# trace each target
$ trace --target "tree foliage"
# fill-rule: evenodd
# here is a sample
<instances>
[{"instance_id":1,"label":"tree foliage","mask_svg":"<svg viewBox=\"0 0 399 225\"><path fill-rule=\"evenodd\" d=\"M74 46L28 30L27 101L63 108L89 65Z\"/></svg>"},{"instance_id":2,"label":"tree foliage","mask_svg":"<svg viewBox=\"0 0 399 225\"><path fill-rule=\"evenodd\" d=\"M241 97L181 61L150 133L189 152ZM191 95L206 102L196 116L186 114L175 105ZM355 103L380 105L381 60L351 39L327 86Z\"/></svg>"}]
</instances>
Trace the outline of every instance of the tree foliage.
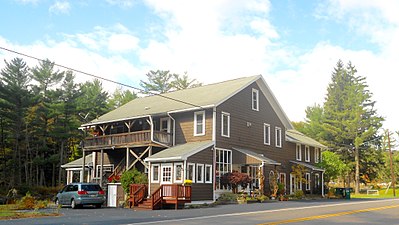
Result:
<instances>
[{"instance_id":1,"label":"tree foliage","mask_svg":"<svg viewBox=\"0 0 399 225\"><path fill-rule=\"evenodd\" d=\"M19 57L6 62L0 73L0 188L5 190L22 185L31 186L41 185L46 186L54 186L65 183L65 173L59 166L82 156L79 144L85 134L78 129L81 124L87 122L136 97L135 92L116 90L110 99L108 92L103 89L102 83L98 80L88 81L84 83L76 83L75 75L70 71L60 71L53 62L46 60L31 68Z\"/></svg>"},{"instance_id":2,"label":"tree foliage","mask_svg":"<svg viewBox=\"0 0 399 225\"><path fill-rule=\"evenodd\" d=\"M383 118L378 115L375 106L375 101L372 100L372 93L368 90L368 86L364 77L358 76L356 68L350 62L345 66L340 59L333 71L330 84L328 85L326 99L323 106L316 105L312 107L308 107L306 111L306 122L299 127L300 131L314 138L327 146L333 152L337 153L343 161L355 171L357 163L359 163L360 175L362 177L367 174L368 177L376 177L376 171L370 169L370 165L379 165L380 152L379 150L381 139L377 131L382 127Z\"/></svg>"},{"instance_id":3,"label":"tree foliage","mask_svg":"<svg viewBox=\"0 0 399 225\"><path fill-rule=\"evenodd\" d=\"M147 78L147 81L140 80L140 85L143 89L145 93L154 94L160 94L172 91L179 90L196 87L203 85L195 79L190 79L186 71L184 75L174 74L170 73L170 71L164 71L160 70L154 71L151 70L150 72L146 74Z\"/></svg>"},{"instance_id":4,"label":"tree foliage","mask_svg":"<svg viewBox=\"0 0 399 225\"><path fill-rule=\"evenodd\" d=\"M326 170L325 171L325 175L326 181L329 181L345 175L349 170L349 166L342 161L339 155L333 152L329 151L325 151L323 152L322 153L322 158L323 160L316 165Z\"/></svg>"}]
</instances>

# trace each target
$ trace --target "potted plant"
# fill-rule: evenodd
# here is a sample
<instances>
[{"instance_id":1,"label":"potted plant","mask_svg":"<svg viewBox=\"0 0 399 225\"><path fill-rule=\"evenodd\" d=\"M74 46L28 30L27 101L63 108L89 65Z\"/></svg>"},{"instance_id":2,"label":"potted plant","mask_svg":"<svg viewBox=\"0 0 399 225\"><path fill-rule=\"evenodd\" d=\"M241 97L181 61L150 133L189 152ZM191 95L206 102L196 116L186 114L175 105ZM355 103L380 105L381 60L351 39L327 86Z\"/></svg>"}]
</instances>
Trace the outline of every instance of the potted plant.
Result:
<instances>
[{"instance_id":1,"label":"potted plant","mask_svg":"<svg viewBox=\"0 0 399 225\"><path fill-rule=\"evenodd\" d=\"M191 186L192 184L192 180L188 179L187 179L185 180L184 181L183 186Z\"/></svg>"}]
</instances>

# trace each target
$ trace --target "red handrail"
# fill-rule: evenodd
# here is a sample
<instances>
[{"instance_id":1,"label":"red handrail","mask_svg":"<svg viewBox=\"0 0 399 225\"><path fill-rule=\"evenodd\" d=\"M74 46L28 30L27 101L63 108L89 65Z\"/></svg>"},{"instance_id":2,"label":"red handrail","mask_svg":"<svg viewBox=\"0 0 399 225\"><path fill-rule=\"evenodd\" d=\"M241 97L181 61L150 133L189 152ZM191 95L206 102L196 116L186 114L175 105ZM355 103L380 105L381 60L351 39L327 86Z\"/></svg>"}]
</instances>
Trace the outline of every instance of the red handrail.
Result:
<instances>
[{"instance_id":1,"label":"red handrail","mask_svg":"<svg viewBox=\"0 0 399 225\"><path fill-rule=\"evenodd\" d=\"M191 186L185 186L174 184L163 184L165 185L161 185L158 189L154 191L152 195L151 200L152 209L154 209L160 204L162 204L162 202L165 198L170 199L174 199L176 203L175 204L176 209L177 209L179 200L190 201L191 201Z\"/></svg>"}]
</instances>

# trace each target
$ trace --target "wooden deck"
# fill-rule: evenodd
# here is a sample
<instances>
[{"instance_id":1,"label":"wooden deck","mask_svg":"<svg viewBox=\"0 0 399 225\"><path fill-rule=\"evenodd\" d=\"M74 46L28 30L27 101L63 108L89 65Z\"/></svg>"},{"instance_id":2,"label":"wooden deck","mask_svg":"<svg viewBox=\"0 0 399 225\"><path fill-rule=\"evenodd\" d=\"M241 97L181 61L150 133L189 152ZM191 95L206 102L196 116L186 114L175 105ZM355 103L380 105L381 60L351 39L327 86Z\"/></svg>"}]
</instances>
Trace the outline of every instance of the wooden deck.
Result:
<instances>
[{"instance_id":1,"label":"wooden deck","mask_svg":"<svg viewBox=\"0 0 399 225\"><path fill-rule=\"evenodd\" d=\"M153 138L152 138L151 130L144 130L142 131L133 132L127 133L117 134L96 136L92 137L89 137L84 140L84 148L88 149L107 148L114 148L132 146L147 146L154 143L158 143L170 146L172 145L172 135L169 133L158 131L153 131Z\"/></svg>"},{"instance_id":2,"label":"wooden deck","mask_svg":"<svg viewBox=\"0 0 399 225\"><path fill-rule=\"evenodd\" d=\"M184 186L176 184L161 185L151 196L149 199L145 197L147 190L147 185L143 185L131 184L130 187L129 208L137 206L138 208L149 209L160 209L164 208L169 205L174 205L175 210L180 206L184 206L185 203L191 202L191 193L192 191L191 186Z\"/></svg>"}]
</instances>

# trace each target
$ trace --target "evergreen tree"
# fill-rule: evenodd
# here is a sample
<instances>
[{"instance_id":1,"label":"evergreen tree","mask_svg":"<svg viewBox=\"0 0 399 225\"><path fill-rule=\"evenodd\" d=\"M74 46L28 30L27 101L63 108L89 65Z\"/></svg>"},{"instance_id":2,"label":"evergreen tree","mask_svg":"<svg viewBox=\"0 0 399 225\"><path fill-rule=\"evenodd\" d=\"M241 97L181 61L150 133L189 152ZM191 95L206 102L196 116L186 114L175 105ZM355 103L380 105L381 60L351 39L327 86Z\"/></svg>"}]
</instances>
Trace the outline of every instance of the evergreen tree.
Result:
<instances>
[{"instance_id":1,"label":"evergreen tree","mask_svg":"<svg viewBox=\"0 0 399 225\"><path fill-rule=\"evenodd\" d=\"M187 72L185 72L184 75L181 76L177 74L173 74L173 76L174 80L171 83L172 87L176 90L180 90L190 88L201 86L202 86L202 83L200 83L195 79L190 79L188 76Z\"/></svg>"},{"instance_id":2,"label":"evergreen tree","mask_svg":"<svg viewBox=\"0 0 399 225\"><path fill-rule=\"evenodd\" d=\"M121 87L120 87L116 89L111 97L108 102L108 108L111 109L115 109L129 102L137 97L136 93L132 92L128 90L123 91Z\"/></svg>"},{"instance_id":3,"label":"evergreen tree","mask_svg":"<svg viewBox=\"0 0 399 225\"><path fill-rule=\"evenodd\" d=\"M173 89L172 82L172 81L174 74L171 74L170 71L160 71L162 70L153 71L151 70L150 72L146 74L148 81L140 81L140 85L144 90L145 93L155 93L159 94L168 92L172 90Z\"/></svg>"},{"instance_id":4,"label":"evergreen tree","mask_svg":"<svg viewBox=\"0 0 399 225\"><path fill-rule=\"evenodd\" d=\"M357 71L354 66L349 62L346 67L340 59L333 70L331 83L328 86L326 99L323 107L315 106L307 109L307 120L301 131L328 146L330 150L340 155L341 159L355 171L355 190L357 193L359 186L360 178L371 177L376 177L378 168L377 166L380 162L381 151L378 150L380 145L380 137L377 132L381 128L383 119L382 117L378 116L374 106L376 101L372 101L372 95L368 88L365 78L356 75ZM374 169L369 168L374 165Z\"/></svg>"},{"instance_id":5,"label":"evergreen tree","mask_svg":"<svg viewBox=\"0 0 399 225\"><path fill-rule=\"evenodd\" d=\"M12 168L12 174L15 175L7 178L11 178L9 182L11 186L15 184L21 184L22 180L22 176L21 172L22 166L22 154L24 138L25 119L24 118L30 103L30 92L28 89L28 85L31 79L28 66L26 64L21 58L13 58L10 63L6 61L5 62L6 67L1 70L0 89L0 99L1 137L1 144L4 155L2 156L6 158L6 149L12 149L12 163L10 164ZM6 161L4 161L4 172L10 168L6 165ZM6 145L5 134L8 134L8 142ZM6 175L3 180L7 179Z\"/></svg>"},{"instance_id":6,"label":"evergreen tree","mask_svg":"<svg viewBox=\"0 0 399 225\"><path fill-rule=\"evenodd\" d=\"M80 85L80 89L81 93L80 97L78 99L78 110L80 117L81 122L85 123L90 121L104 114L110 110L107 104L108 97L108 93L103 90L102 83L97 78L93 81L88 81Z\"/></svg>"}]
</instances>

